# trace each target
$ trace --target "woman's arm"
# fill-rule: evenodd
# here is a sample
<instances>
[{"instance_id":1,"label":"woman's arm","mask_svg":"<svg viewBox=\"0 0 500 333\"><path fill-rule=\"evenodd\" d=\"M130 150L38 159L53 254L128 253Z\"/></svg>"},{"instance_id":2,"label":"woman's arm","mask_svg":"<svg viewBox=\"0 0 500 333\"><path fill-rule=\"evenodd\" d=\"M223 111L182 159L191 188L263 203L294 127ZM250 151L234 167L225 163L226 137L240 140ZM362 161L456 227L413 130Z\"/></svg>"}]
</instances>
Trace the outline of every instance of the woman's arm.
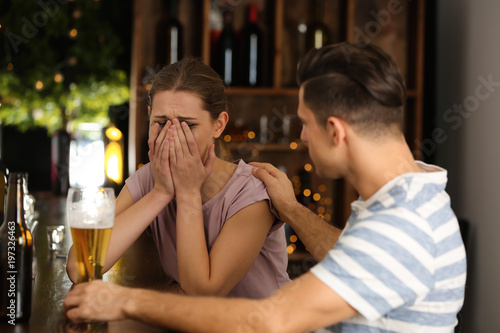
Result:
<instances>
[{"instance_id":1,"label":"woman's arm","mask_svg":"<svg viewBox=\"0 0 500 333\"><path fill-rule=\"evenodd\" d=\"M201 197L196 202L200 204L195 206L188 198L180 202L177 198L177 254L180 285L187 294L210 295L226 296L248 272L254 263L262 247L274 220L266 201L260 201L242 209L226 221L212 248L209 253L207 248L201 206Z\"/></svg>"},{"instance_id":2,"label":"woman's arm","mask_svg":"<svg viewBox=\"0 0 500 333\"><path fill-rule=\"evenodd\" d=\"M196 142L189 128L185 123L179 124L178 120L174 119L173 134L170 143L170 165L172 169L172 175L176 189L177 217L176 225L177 231L177 254L179 278L179 282L184 291L189 294L210 295L226 295L247 273L253 264L266 238L274 219L269 209L267 202L262 201L244 208L227 220L215 243L209 252L207 247L204 229L202 205L201 187L212 171L215 158L213 145L209 148L206 163L202 163Z\"/></svg>"},{"instance_id":3,"label":"woman's arm","mask_svg":"<svg viewBox=\"0 0 500 333\"><path fill-rule=\"evenodd\" d=\"M175 191L169 165L169 156L168 158L169 146L168 142L171 136L170 123L169 120L163 128L158 124L153 124L150 128L148 144L150 148L148 153L150 160L151 170L154 176L155 182L154 188L136 203L135 203L127 186L124 186L117 199L115 205L115 219L107 254L104 270L104 272L108 271L141 234L168 203L173 199ZM72 282L77 282L77 274L75 256L72 246L69 251L66 269L69 277Z\"/></svg>"},{"instance_id":4,"label":"woman's arm","mask_svg":"<svg viewBox=\"0 0 500 333\"><path fill-rule=\"evenodd\" d=\"M154 219L168 203L173 198L154 189L135 204L128 188L125 186L118 196L115 206L115 218L105 263L104 272L108 271L125 252L139 237ZM70 280L75 283L77 282L77 273L75 256L73 247L71 247L68 253L68 257L66 269Z\"/></svg>"}]
</instances>

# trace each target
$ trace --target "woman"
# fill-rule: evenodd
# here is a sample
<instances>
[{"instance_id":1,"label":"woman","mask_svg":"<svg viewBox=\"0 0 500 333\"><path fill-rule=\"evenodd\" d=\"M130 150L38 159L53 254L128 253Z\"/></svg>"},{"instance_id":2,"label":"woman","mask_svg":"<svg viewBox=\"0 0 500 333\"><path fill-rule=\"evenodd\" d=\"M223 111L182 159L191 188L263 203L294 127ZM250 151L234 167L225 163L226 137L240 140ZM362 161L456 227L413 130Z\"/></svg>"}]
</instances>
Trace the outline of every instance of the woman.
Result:
<instances>
[{"instance_id":1,"label":"woman","mask_svg":"<svg viewBox=\"0 0 500 333\"><path fill-rule=\"evenodd\" d=\"M216 157L214 151L214 140L220 137L228 121L227 101L222 80L212 69L199 60L187 57L179 62L166 66L155 77L150 88L149 125L149 154L150 162L129 177L116 202L116 217L106 261L105 272L112 266L147 227L151 229L164 271L176 280L186 293L200 295L225 295L239 297L263 298L290 281L286 272L287 260L284 230L275 210L271 206L264 184L252 175L250 166L240 160L236 165ZM77 279L72 248L68 256L67 272L73 282Z\"/></svg>"}]
</instances>

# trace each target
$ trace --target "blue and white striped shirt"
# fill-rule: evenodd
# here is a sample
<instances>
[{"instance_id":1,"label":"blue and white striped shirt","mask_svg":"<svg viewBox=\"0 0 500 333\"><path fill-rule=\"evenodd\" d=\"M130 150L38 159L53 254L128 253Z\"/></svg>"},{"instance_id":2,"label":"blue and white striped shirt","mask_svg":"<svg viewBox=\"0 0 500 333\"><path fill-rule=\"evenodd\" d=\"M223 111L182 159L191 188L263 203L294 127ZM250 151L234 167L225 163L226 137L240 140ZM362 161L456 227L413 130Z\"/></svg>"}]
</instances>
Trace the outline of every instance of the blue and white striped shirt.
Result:
<instances>
[{"instance_id":1,"label":"blue and white striped shirt","mask_svg":"<svg viewBox=\"0 0 500 333\"><path fill-rule=\"evenodd\" d=\"M390 181L366 201L358 200L352 204L352 213L342 234L337 243L324 260L311 269L312 273L357 310L360 314L329 328L337 332L452 332L457 322L456 315L463 305L466 274L466 255L457 220L450 206L449 196L445 192L447 174L444 169L418 162L423 172L405 174Z\"/></svg>"}]
</instances>

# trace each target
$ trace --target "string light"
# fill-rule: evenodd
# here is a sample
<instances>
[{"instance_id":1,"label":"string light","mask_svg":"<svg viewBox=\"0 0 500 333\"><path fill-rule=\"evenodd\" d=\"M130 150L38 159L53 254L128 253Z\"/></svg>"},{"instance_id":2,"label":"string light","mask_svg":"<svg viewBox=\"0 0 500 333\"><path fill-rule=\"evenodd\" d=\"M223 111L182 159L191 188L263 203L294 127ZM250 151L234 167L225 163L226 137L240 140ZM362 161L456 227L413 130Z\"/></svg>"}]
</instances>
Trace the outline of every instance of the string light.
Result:
<instances>
[{"instance_id":1,"label":"string light","mask_svg":"<svg viewBox=\"0 0 500 333\"><path fill-rule=\"evenodd\" d=\"M226 142L230 142L231 140L231 136L228 134L227 133L224 137L224 141Z\"/></svg>"},{"instance_id":2,"label":"string light","mask_svg":"<svg viewBox=\"0 0 500 333\"><path fill-rule=\"evenodd\" d=\"M63 75L60 73L56 73L54 76L54 81L57 83L59 83L63 81Z\"/></svg>"},{"instance_id":3,"label":"string light","mask_svg":"<svg viewBox=\"0 0 500 333\"><path fill-rule=\"evenodd\" d=\"M308 163L304 165L304 169L308 172L311 172L312 168L312 165Z\"/></svg>"},{"instance_id":4,"label":"string light","mask_svg":"<svg viewBox=\"0 0 500 333\"><path fill-rule=\"evenodd\" d=\"M325 208L321 206L317 209L317 211L320 215L321 214L325 213Z\"/></svg>"},{"instance_id":5,"label":"string light","mask_svg":"<svg viewBox=\"0 0 500 333\"><path fill-rule=\"evenodd\" d=\"M255 132L251 131L250 130L247 134L247 137L250 139L254 139L256 135Z\"/></svg>"},{"instance_id":6,"label":"string light","mask_svg":"<svg viewBox=\"0 0 500 333\"><path fill-rule=\"evenodd\" d=\"M296 142L292 142L291 144L290 142L290 148L293 150L297 149L298 145Z\"/></svg>"},{"instance_id":7,"label":"string light","mask_svg":"<svg viewBox=\"0 0 500 333\"><path fill-rule=\"evenodd\" d=\"M296 235L291 235L290 238L289 238L292 243L295 243L298 239Z\"/></svg>"},{"instance_id":8,"label":"string light","mask_svg":"<svg viewBox=\"0 0 500 333\"><path fill-rule=\"evenodd\" d=\"M35 87L38 91L39 90L43 89L44 85L42 81L37 81L35 85Z\"/></svg>"},{"instance_id":9,"label":"string light","mask_svg":"<svg viewBox=\"0 0 500 333\"><path fill-rule=\"evenodd\" d=\"M319 201L321 199L321 195L319 193L315 193L313 196L313 200L315 201Z\"/></svg>"},{"instance_id":10,"label":"string light","mask_svg":"<svg viewBox=\"0 0 500 333\"><path fill-rule=\"evenodd\" d=\"M324 218L326 221L330 221L331 219L331 215L330 214L326 214L325 213Z\"/></svg>"},{"instance_id":11,"label":"string light","mask_svg":"<svg viewBox=\"0 0 500 333\"><path fill-rule=\"evenodd\" d=\"M70 57L68 63L70 64L68 65L74 66L76 65L78 61L76 57L75 56L71 56L73 57Z\"/></svg>"},{"instance_id":12,"label":"string light","mask_svg":"<svg viewBox=\"0 0 500 333\"><path fill-rule=\"evenodd\" d=\"M326 189L326 185L324 184L320 184L318 188L319 192L324 192Z\"/></svg>"},{"instance_id":13,"label":"string light","mask_svg":"<svg viewBox=\"0 0 500 333\"><path fill-rule=\"evenodd\" d=\"M69 34L70 38L76 38L78 34L78 33L77 29L74 28L70 30Z\"/></svg>"},{"instance_id":14,"label":"string light","mask_svg":"<svg viewBox=\"0 0 500 333\"><path fill-rule=\"evenodd\" d=\"M252 156L256 157L257 156L259 155L259 150L257 149L252 149Z\"/></svg>"},{"instance_id":15,"label":"string light","mask_svg":"<svg viewBox=\"0 0 500 333\"><path fill-rule=\"evenodd\" d=\"M305 189L303 192L303 194L305 197L309 197L311 195L311 191L309 189Z\"/></svg>"}]
</instances>

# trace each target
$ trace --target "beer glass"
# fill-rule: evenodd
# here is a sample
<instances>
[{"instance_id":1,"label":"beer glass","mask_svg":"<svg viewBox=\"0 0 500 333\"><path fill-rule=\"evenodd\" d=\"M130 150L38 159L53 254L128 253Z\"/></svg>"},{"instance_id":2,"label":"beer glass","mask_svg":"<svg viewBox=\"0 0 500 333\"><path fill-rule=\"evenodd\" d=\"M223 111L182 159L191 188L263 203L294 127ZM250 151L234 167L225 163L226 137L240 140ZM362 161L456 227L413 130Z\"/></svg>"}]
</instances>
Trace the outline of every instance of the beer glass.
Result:
<instances>
[{"instance_id":1,"label":"beer glass","mask_svg":"<svg viewBox=\"0 0 500 333\"><path fill-rule=\"evenodd\" d=\"M73 247L75 252L78 277L78 283L91 281L95 279L102 279L104 265L114 220L115 212L115 197L113 188L101 188L70 188L68 192L67 203L67 216L73 240Z\"/></svg>"}]
</instances>

